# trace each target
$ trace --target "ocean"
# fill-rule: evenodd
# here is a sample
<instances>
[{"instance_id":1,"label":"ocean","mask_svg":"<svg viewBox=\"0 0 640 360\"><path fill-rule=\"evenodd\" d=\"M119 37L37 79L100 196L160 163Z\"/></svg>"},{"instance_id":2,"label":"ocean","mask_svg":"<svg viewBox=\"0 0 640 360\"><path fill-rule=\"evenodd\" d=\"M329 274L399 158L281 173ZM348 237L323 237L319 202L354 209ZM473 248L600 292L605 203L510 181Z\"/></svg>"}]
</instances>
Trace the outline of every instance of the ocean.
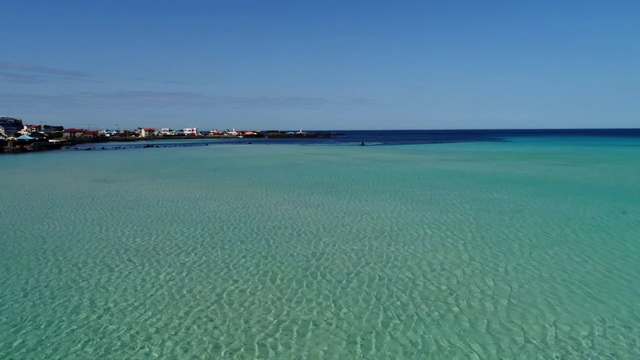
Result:
<instances>
[{"instance_id":1,"label":"ocean","mask_svg":"<svg viewBox=\"0 0 640 360\"><path fill-rule=\"evenodd\" d=\"M0 270L0 359L553 359L639 359L640 353L640 130L564 130L502 131L353 131L328 139L261 139L170 141L153 142L155 148L141 148L145 143L108 144L93 151L68 150L1 156Z\"/></svg>"}]
</instances>

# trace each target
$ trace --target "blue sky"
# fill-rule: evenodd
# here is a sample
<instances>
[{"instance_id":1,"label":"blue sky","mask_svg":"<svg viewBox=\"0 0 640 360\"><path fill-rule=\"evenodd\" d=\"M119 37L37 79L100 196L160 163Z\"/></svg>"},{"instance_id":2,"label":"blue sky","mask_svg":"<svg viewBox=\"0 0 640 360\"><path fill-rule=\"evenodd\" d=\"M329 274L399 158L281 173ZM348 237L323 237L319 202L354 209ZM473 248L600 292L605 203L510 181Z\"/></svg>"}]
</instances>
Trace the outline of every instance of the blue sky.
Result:
<instances>
[{"instance_id":1,"label":"blue sky","mask_svg":"<svg viewBox=\"0 0 640 360\"><path fill-rule=\"evenodd\" d=\"M191 0L33 1L5 1L0 16L0 114L21 118L28 123L60 124L67 127L134 128L139 126L256 129L443 129L640 127L640 1L541 0L537 1L460 0L416 1L195 1Z\"/></svg>"}]
</instances>

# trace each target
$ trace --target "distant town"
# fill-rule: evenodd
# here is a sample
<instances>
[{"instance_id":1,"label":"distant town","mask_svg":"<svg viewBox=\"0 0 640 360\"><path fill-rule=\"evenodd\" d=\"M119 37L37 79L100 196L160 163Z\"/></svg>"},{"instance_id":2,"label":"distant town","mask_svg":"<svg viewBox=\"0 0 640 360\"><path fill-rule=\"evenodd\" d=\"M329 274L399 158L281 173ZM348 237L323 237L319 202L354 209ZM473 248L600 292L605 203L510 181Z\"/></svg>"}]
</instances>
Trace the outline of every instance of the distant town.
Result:
<instances>
[{"instance_id":1,"label":"distant town","mask_svg":"<svg viewBox=\"0 0 640 360\"><path fill-rule=\"evenodd\" d=\"M85 143L95 143L115 141L129 141L167 139L194 139L195 137L210 138L306 138L331 137L332 133L328 132L314 132L270 130L266 131L256 130L216 129L203 131L194 127L178 129L143 127L133 129L121 130L107 129L93 130L78 128L67 128L57 125L33 125L25 124L23 120L5 116L0 116L0 153L17 153L35 151L54 150Z\"/></svg>"}]
</instances>

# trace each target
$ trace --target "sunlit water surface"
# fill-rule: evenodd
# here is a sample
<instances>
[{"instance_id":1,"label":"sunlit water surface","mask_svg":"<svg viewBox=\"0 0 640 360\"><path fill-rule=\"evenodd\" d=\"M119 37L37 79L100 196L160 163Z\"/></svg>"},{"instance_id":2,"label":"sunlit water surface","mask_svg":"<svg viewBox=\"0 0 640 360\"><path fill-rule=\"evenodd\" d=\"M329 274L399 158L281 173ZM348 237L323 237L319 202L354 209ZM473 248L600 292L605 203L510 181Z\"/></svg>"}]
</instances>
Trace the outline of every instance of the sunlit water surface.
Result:
<instances>
[{"instance_id":1,"label":"sunlit water surface","mask_svg":"<svg viewBox=\"0 0 640 360\"><path fill-rule=\"evenodd\" d=\"M0 278L0 359L127 359L131 358L282 359L640 359L640 140L607 138L520 138L507 142L384 146L227 144L203 147L54 152L1 157Z\"/></svg>"}]
</instances>

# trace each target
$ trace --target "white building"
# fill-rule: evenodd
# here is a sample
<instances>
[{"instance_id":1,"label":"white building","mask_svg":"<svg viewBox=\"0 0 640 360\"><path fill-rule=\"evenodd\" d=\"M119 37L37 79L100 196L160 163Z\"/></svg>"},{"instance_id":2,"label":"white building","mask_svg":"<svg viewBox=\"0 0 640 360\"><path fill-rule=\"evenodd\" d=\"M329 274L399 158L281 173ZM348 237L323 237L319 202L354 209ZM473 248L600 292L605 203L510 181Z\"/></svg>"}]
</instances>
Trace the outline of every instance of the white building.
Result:
<instances>
[{"instance_id":1,"label":"white building","mask_svg":"<svg viewBox=\"0 0 640 360\"><path fill-rule=\"evenodd\" d=\"M140 137L152 137L156 136L157 133L155 128L140 128Z\"/></svg>"},{"instance_id":2,"label":"white building","mask_svg":"<svg viewBox=\"0 0 640 360\"><path fill-rule=\"evenodd\" d=\"M189 136L199 136L197 128L185 128L183 129L184 135Z\"/></svg>"}]
</instances>

